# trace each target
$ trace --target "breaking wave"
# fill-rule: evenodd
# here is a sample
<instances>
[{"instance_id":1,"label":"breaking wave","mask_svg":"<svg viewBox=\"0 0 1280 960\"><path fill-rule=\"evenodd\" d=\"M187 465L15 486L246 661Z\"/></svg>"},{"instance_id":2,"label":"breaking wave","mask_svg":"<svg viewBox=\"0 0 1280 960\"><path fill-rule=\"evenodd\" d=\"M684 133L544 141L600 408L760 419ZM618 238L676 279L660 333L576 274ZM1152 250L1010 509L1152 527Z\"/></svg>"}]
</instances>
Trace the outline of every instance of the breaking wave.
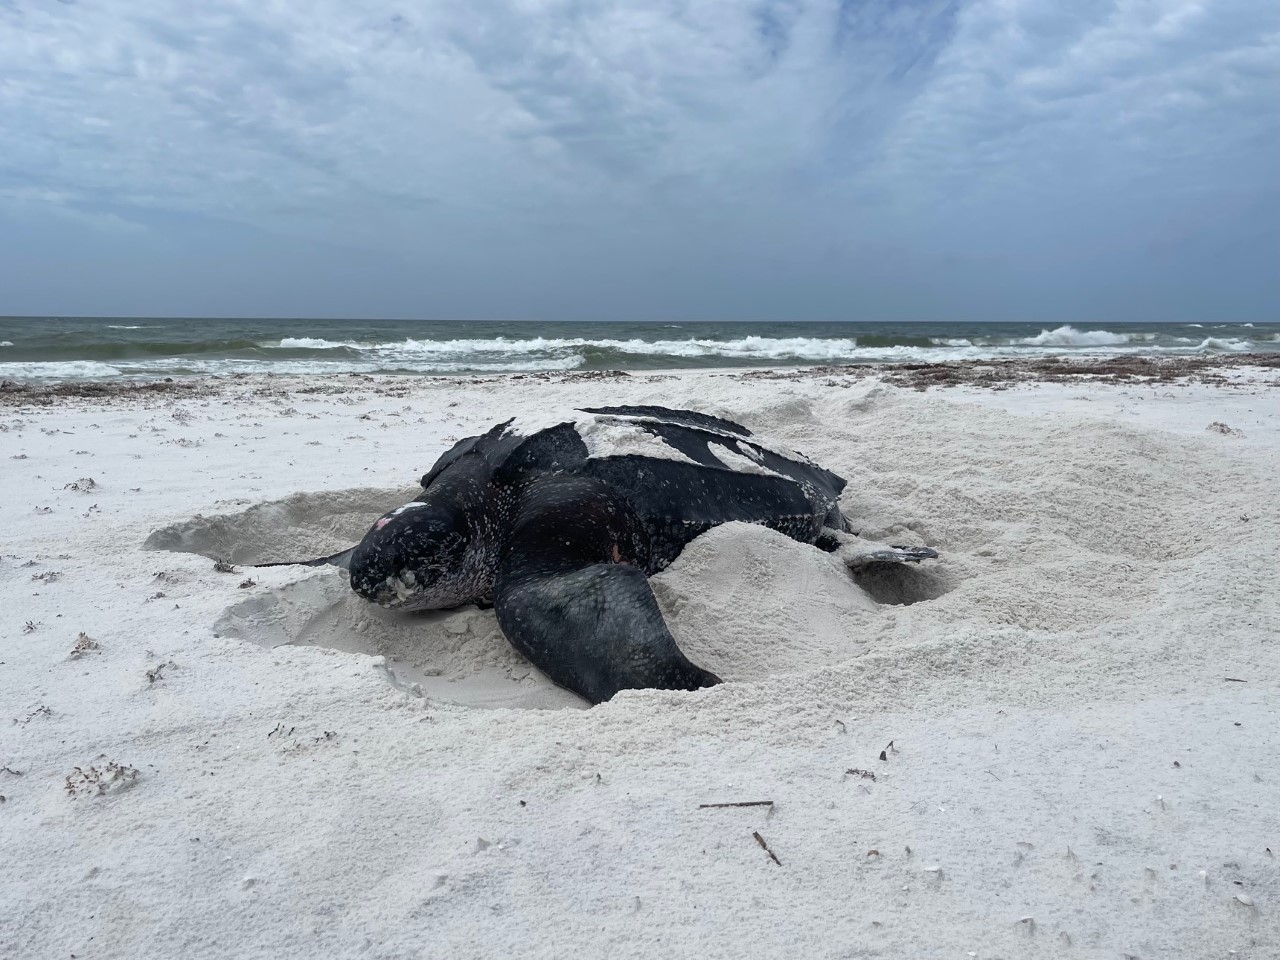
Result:
<instances>
[{"instance_id":1,"label":"breaking wave","mask_svg":"<svg viewBox=\"0 0 1280 960\"><path fill-rule=\"evenodd\" d=\"M276 346L285 349L324 349L357 348L361 345L354 342L336 342L319 338L300 337L296 338L283 338ZM269 348L273 345L267 344L263 345Z\"/></svg>"},{"instance_id":2,"label":"breaking wave","mask_svg":"<svg viewBox=\"0 0 1280 960\"><path fill-rule=\"evenodd\" d=\"M481 339L421 340L409 338L401 342L365 343L308 338L284 338L276 346L282 349L333 350L343 348L384 355L453 356L531 354L552 354L583 351L588 349L609 350L622 354L691 357L715 356L740 358L825 360L842 359L855 355L859 344L854 338L774 338L749 336L735 340L690 339L672 340L561 338L536 337L525 339L492 338Z\"/></svg>"},{"instance_id":3,"label":"breaking wave","mask_svg":"<svg viewBox=\"0 0 1280 960\"><path fill-rule=\"evenodd\" d=\"M1105 330L1081 331L1069 325L1064 325L1052 330L1042 330L1040 334L1033 337L1019 339L1013 342L1021 345L1030 346L1085 347L1096 346L1115 346L1144 340L1154 337L1149 334L1123 333L1115 333Z\"/></svg>"},{"instance_id":4,"label":"breaking wave","mask_svg":"<svg viewBox=\"0 0 1280 960\"><path fill-rule=\"evenodd\" d=\"M1205 339L1199 344L1197 349L1201 351L1211 351L1246 352L1253 348L1254 344L1250 340L1227 338L1218 338L1210 337Z\"/></svg>"},{"instance_id":5,"label":"breaking wave","mask_svg":"<svg viewBox=\"0 0 1280 960\"><path fill-rule=\"evenodd\" d=\"M21 379L57 379L110 378L122 376L124 371L111 365L93 361L65 361L48 363L34 362L25 363L15 362L0 363L0 379L8 378Z\"/></svg>"},{"instance_id":6,"label":"breaking wave","mask_svg":"<svg viewBox=\"0 0 1280 960\"><path fill-rule=\"evenodd\" d=\"M371 357L430 358L473 358L507 356L584 356L605 354L696 359L721 358L740 360L838 362L920 358L953 359L1053 352L1020 350L1025 347L1056 348L1111 347L1152 343L1156 333L1115 333L1105 330L1082 331L1066 324L1030 337L1010 338L933 337L906 343L861 343L859 338L772 337L750 336L734 339L689 338L664 340L591 338L492 338L433 340L408 338L397 342L332 341L320 338L286 338L264 347L285 350L352 350ZM1204 341L1201 349L1237 349L1236 342L1211 338ZM884 337L864 339L883 342Z\"/></svg>"}]
</instances>

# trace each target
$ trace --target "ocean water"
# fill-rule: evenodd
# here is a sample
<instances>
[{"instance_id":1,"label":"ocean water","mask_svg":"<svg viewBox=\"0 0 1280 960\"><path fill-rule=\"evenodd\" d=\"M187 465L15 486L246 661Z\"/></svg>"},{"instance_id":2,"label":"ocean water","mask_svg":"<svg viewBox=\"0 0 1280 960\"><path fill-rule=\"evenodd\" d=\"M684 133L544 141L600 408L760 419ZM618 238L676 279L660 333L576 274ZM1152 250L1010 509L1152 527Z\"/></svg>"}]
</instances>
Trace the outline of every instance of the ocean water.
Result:
<instances>
[{"instance_id":1,"label":"ocean water","mask_svg":"<svg viewBox=\"0 0 1280 960\"><path fill-rule=\"evenodd\" d=\"M0 379L148 378L247 373L315 374L362 373L458 375L534 371L647 370L909 362L1050 356L1199 355L1280 352L1280 323L1236 324L1155 323L1046 325L1031 323L888 323L866 322L782 323L485 322L109 318L0 318Z\"/></svg>"}]
</instances>

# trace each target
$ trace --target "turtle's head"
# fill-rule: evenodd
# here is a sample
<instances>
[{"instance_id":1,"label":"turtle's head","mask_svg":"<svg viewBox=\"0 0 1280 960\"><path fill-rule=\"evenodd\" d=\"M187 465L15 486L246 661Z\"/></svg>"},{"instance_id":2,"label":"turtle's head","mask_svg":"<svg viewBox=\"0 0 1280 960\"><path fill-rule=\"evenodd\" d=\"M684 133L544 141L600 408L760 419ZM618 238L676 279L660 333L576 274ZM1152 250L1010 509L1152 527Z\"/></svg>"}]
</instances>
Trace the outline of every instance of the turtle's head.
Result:
<instances>
[{"instance_id":1,"label":"turtle's head","mask_svg":"<svg viewBox=\"0 0 1280 960\"><path fill-rule=\"evenodd\" d=\"M378 519L352 553L349 568L351 588L362 597L385 607L408 610L438 609L456 606L477 600L485 588L479 560L472 550L472 529L464 510L451 504L415 501L393 510Z\"/></svg>"}]
</instances>

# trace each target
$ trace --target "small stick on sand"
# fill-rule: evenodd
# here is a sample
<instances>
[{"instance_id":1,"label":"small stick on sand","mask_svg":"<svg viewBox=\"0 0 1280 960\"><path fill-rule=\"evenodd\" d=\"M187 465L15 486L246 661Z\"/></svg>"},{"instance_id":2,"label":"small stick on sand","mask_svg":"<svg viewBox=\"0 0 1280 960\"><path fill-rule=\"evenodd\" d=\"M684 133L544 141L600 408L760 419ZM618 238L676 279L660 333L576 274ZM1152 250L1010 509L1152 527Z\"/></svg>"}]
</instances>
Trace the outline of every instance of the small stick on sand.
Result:
<instances>
[{"instance_id":1,"label":"small stick on sand","mask_svg":"<svg viewBox=\"0 0 1280 960\"><path fill-rule=\"evenodd\" d=\"M753 832L753 837L779 867L781 863L778 858L768 846L766 842L759 832Z\"/></svg>"},{"instance_id":2,"label":"small stick on sand","mask_svg":"<svg viewBox=\"0 0 1280 960\"><path fill-rule=\"evenodd\" d=\"M762 800L760 801L734 802L718 803L709 803L699 804L699 808L718 808L741 807L773 806L775 801L769 800Z\"/></svg>"},{"instance_id":3,"label":"small stick on sand","mask_svg":"<svg viewBox=\"0 0 1280 960\"><path fill-rule=\"evenodd\" d=\"M1247 680L1229 677L1225 677L1224 680L1230 682L1236 682L1243 683L1248 682Z\"/></svg>"}]
</instances>

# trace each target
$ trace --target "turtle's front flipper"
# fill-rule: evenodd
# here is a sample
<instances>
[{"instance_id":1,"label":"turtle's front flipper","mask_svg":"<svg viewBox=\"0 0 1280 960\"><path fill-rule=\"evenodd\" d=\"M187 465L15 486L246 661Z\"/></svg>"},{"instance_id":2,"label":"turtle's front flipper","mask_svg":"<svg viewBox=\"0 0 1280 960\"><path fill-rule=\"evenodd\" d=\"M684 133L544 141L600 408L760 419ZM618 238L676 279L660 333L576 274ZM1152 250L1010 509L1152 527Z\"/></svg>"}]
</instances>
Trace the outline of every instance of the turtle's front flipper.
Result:
<instances>
[{"instance_id":1,"label":"turtle's front flipper","mask_svg":"<svg viewBox=\"0 0 1280 960\"><path fill-rule=\"evenodd\" d=\"M594 703L606 701L620 690L647 688L693 690L719 683L719 678L691 663L681 652L665 624L643 569L644 535L624 500L594 481L576 477L558 477L541 480L527 492L499 571L494 594L496 615L507 639L551 680Z\"/></svg>"},{"instance_id":2,"label":"turtle's front flipper","mask_svg":"<svg viewBox=\"0 0 1280 960\"><path fill-rule=\"evenodd\" d=\"M351 556L355 548L351 547L336 554L316 558L293 561L281 561L251 564L247 565L257 568L272 567L291 565L299 565L316 567L330 565L345 569L349 568Z\"/></svg>"},{"instance_id":3,"label":"turtle's front flipper","mask_svg":"<svg viewBox=\"0 0 1280 960\"><path fill-rule=\"evenodd\" d=\"M525 577L507 576L498 581L495 608L499 623L510 642L553 681L596 704L611 699L619 690L648 688L692 690L717 684L720 679L688 661L666 627L643 571L629 565L597 563L576 569Z\"/></svg>"},{"instance_id":4,"label":"turtle's front flipper","mask_svg":"<svg viewBox=\"0 0 1280 960\"><path fill-rule=\"evenodd\" d=\"M849 569L856 572L874 564L885 563L913 563L938 557L937 551L931 548L884 544L862 540L850 534L828 528L823 531L817 545L839 557Z\"/></svg>"}]
</instances>

